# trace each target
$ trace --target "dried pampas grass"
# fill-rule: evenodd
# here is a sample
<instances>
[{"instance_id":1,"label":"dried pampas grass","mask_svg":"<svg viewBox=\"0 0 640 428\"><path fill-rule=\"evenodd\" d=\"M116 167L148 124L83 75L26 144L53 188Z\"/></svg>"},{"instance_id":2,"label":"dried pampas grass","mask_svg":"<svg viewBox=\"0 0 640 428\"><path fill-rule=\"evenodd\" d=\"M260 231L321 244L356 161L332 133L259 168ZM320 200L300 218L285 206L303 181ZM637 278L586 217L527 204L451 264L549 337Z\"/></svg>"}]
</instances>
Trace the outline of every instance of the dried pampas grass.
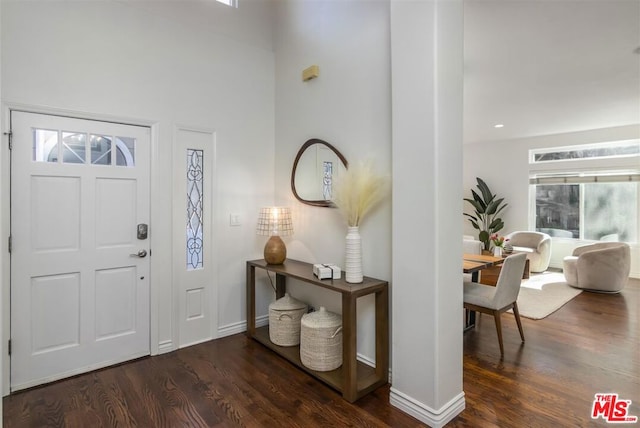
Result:
<instances>
[{"instance_id":1,"label":"dried pampas grass","mask_svg":"<svg viewBox=\"0 0 640 428\"><path fill-rule=\"evenodd\" d=\"M374 170L371 161L365 161L349 167L346 173L336 179L334 190L334 197L333 201L343 214L349 226L359 226L365 216L383 200L387 195L389 190L388 185L389 180L387 176L377 174Z\"/></svg>"}]
</instances>

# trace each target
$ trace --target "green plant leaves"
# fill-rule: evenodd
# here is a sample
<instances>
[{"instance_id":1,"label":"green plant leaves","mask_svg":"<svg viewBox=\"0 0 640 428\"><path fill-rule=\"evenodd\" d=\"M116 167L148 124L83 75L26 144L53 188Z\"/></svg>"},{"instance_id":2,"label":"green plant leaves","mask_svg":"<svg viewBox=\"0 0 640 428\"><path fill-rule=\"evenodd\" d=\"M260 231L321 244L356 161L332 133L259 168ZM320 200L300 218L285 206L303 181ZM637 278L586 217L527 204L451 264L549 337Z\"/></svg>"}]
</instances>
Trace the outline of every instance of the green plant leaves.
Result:
<instances>
[{"instance_id":1,"label":"green plant leaves","mask_svg":"<svg viewBox=\"0 0 640 428\"><path fill-rule=\"evenodd\" d=\"M474 208L474 214L463 213L475 229L479 231L479 240L483 242L486 250L490 250L490 235L504 229L504 222L497 215L505 209L509 204L504 203L504 198L498 198L491 191L487 184L480 178L476 176L478 192L472 189L471 191L473 198L463 198L467 202Z\"/></svg>"},{"instance_id":2,"label":"green plant leaves","mask_svg":"<svg viewBox=\"0 0 640 428\"><path fill-rule=\"evenodd\" d=\"M474 201L477 203L480 208L479 211L484 212L486 208L487 204L476 192L472 190L472 193Z\"/></svg>"},{"instance_id":3,"label":"green plant leaves","mask_svg":"<svg viewBox=\"0 0 640 428\"><path fill-rule=\"evenodd\" d=\"M486 209L486 213L490 215L491 214L495 214L500 204L505 199L503 198L499 198L501 199L494 200L490 203L488 205Z\"/></svg>"},{"instance_id":4,"label":"green plant leaves","mask_svg":"<svg viewBox=\"0 0 640 428\"><path fill-rule=\"evenodd\" d=\"M477 186L480 190L482 193L484 201L487 203L493 198L492 194L489 188L483 180L478 177L476 177L477 181Z\"/></svg>"},{"instance_id":5,"label":"green plant leaves","mask_svg":"<svg viewBox=\"0 0 640 428\"><path fill-rule=\"evenodd\" d=\"M489 226L489 229L493 231L494 232L496 232L504 227L504 225L503 221L499 218L495 219L494 219Z\"/></svg>"},{"instance_id":6,"label":"green plant leaves","mask_svg":"<svg viewBox=\"0 0 640 428\"><path fill-rule=\"evenodd\" d=\"M470 203L475 209L478 214L481 214L485 212L485 210L486 206L480 202L479 202L475 200L466 198L464 200Z\"/></svg>"}]
</instances>

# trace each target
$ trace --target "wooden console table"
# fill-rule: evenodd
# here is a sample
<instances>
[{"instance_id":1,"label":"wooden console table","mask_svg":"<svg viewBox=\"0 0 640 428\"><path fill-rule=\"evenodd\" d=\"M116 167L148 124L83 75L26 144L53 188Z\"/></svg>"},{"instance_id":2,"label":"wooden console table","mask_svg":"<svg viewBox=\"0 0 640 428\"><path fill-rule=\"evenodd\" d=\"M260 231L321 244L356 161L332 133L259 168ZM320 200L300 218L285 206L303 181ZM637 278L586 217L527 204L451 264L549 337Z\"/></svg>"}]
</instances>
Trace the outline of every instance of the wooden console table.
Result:
<instances>
[{"instance_id":1,"label":"wooden console table","mask_svg":"<svg viewBox=\"0 0 640 428\"><path fill-rule=\"evenodd\" d=\"M283 357L298 367L342 393L344 398L351 403L388 382L389 340L388 309L388 282L367 277L359 284L350 284L343 279L337 280L329 279L319 280L312 274L312 264L288 259L281 265L269 265L263 260L247 261L246 272L247 335ZM299 346L282 347L270 342L268 326L256 328L255 293L256 267L276 274L276 298L284 297L286 289L286 278L294 278L314 286L319 286L342 294L343 357L343 365L334 371L322 372L312 370L301 364ZM375 312L376 368L357 361L357 324L356 303L358 298L375 292Z\"/></svg>"}]
</instances>

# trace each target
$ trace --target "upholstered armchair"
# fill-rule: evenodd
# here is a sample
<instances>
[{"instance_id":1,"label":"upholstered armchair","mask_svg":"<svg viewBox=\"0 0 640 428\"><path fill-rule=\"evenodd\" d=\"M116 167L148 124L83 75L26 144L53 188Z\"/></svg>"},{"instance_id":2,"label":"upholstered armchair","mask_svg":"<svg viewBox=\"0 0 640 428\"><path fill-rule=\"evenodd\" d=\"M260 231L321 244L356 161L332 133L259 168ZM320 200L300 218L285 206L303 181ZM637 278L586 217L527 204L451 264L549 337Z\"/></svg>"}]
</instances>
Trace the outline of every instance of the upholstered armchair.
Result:
<instances>
[{"instance_id":1,"label":"upholstered armchair","mask_svg":"<svg viewBox=\"0 0 640 428\"><path fill-rule=\"evenodd\" d=\"M551 255L551 237L545 233L529 231L515 231L505 236L509 239L509 243L513 248L515 253L526 253L530 263L530 272L543 272L547 270L549 266Z\"/></svg>"},{"instance_id":2,"label":"upholstered armchair","mask_svg":"<svg viewBox=\"0 0 640 428\"><path fill-rule=\"evenodd\" d=\"M628 281L630 270L630 248L626 243L616 242L601 242L581 246L574 249L572 256L565 257L563 261L564 267L564 275L567 283L574 287L595 291L616 293L623 289Z\"/></svg>"},{"instance_id":3,"label":"upholstered armchair","mask_svg":"<svg viewBox=\"0 0 640 428\"><path fill-rule=\"evenodd\" d=\"M483 247L483 243L472 236L468 235L463 235L463 253L468 254L481 254Z\"/></svg>"}]
</instances>

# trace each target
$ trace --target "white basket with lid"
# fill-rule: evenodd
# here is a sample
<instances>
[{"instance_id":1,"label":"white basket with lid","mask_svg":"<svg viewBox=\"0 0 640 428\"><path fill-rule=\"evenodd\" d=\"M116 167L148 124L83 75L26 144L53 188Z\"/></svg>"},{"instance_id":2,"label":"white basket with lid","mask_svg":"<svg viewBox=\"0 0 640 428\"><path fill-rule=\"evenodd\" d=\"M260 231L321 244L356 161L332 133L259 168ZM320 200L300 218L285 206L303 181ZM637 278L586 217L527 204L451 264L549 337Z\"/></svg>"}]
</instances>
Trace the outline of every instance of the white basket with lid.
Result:
<instances>
[{"instance_id":1,"label":"white basket with lid","mask_svg":"<svg viewBox=\"0 0 640 428\"><path fill-rule=\"evenodd\" d=\"M303 365L313 370L320 371L330 371L336 369L342 365L342 319L340 315L327 311L324 307L320 307L319 311L310 313L303 315L301 322L300 357Z\"/></svg>"},{"instance_id":2,"label":"white basket with lid","mask_svg":"<svg viewBox=\"0 0 640 428\"><path fill-rule=\"evenodd\" d=\"M302 316L308 311L308 305L293 298L286 292L284 296L269 305L269 332L270 340L275 344L281 346L294 346L300 344L300 323Z\"/></svg>"}]
</instances>

